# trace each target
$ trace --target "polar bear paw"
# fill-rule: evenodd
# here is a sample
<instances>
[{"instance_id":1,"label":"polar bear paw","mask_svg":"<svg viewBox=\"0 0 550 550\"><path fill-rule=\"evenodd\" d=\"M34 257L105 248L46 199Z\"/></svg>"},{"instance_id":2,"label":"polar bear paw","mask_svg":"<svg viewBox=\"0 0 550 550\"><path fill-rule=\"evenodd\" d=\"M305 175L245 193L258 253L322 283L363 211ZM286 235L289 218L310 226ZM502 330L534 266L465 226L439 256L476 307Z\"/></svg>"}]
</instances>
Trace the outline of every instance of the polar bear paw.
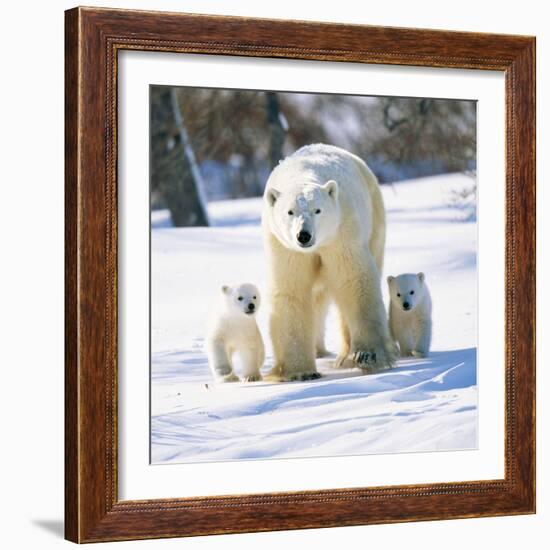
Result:
<instances>
[{"instance_id":1,"label":"polar bear paw","mask_svg":"<svg viewBox=\"0 0 550 550\"><path fill-rule=\"evenodd\" d=\"M308 372L299 372L291 373L286 377L290 381L306 381L313 380L321 378L321 374L316 371L312 371Z\"/></svg>"},{"instance_id":2,"label":"polar bear paw","mask_svg":"<svg viewBox=\"0 0 550 550\"><path fill-rule=\"evenodd\" d=\"M277 382L296 381L306 381L321 378L322 375L315 370L299 370L285 369L280 365L276 365L264 378L264 380Z\"/></svg>"},{"instance_id":3,"label":"polar bear paw","mask_svg":"<svg viewBox=\"0 0 550 550\"><path fill-rule=\"evenodd\" d=\"M262 381L262 375L259 373L255 373L257 374L252 374L248 376L243 377L243 381L246 382L253 382Z\"/></svg>"},{"instance_id":4,"label":"polar bear paw","mask_svg":"<svg viewBox=\"0 0 550 550\"><path fill-rule=\"evenodd\" d=\"M224 376L220 379L220 382L225 383L238 382L240 381L239 377L232 372Z\"/></svg>"},{"instance_id":5,"label":"polar bear paw","mask_svg":"<svg viewBox=\"0 0 550 550\"><path fill-rule=\"evenodd\" d=\"M393 365L393 359L391 355L382 350L357 350L349 355L340 362L340 368L358 368L366 374L370 374L391 368Z\"/></svg>"},{"instance_id":6,"label":"polar bear paw","mask_svg":"<svg viewBox=\"0 0 550 550\"><path fill-rule=\"evenodd\" d=\"M352 354L352 359L358 366L362 367L363 365L376 364L377 360L377 355L375 351L364 351L360 350Z\"/></svg>"}]
</instances>

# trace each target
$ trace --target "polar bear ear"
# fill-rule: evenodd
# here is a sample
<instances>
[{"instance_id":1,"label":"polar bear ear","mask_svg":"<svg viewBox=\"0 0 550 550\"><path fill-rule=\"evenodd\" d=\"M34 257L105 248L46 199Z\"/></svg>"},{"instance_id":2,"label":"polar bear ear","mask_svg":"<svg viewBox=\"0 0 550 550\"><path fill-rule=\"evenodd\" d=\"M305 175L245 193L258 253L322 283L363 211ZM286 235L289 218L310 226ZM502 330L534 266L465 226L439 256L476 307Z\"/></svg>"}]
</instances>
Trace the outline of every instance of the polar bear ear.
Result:
<instances>
[{"instance_id":1,"label":"polar bear ear","mask_svg":"<svg viewBox=\"0 0 550 550\"><path fill-rule=\"evenodd\" d=\"M266 191L266 199L268 203L271 207L273 207L275 203L280 196L281 193L277 190L273 188L270 189Z\"/></svg>"},{"instance_id":2,"label":"polar bear ear","mask_svg":"<svg viewBox=\"0 0 550 550\"><path fill-rule=\"evenodd\" d=\"M423 272L419 272L417 275L418 279L422 282L424 282L425 278L425 274Z\"/></svg>"},{"instance_id":3,"label":"polar bear ear","mask_svg":"<svg viewBox=\"0 0 550 550\"><path fill-rule=\"evenodd\" d=\"M387 281L389 285L395 278L395 277L390 275L390 276L387 277Z\"/></svg>"},{"instance_id":4,"label":"polar bear ear","mask_svg":"<svg viewBox=\"0 0 550 550\"><path fill-rule=\"evenodd\" d=\"M229 290L230 292L230 287L227 285L223 285L221 288L221 289L224 294L228 294Z\"/></svg>"},{"instance_id":5,"label":"polar bear ear","mask_svg":"<svg viewBox=\"0 0 550 550\"><path fill-rule=\"evenodd\" d=\"M334 199L336 199L338 195L338 183L334 180L328 180L322 187L328 194L328 195Z\"/></svg>"}]
</instances>

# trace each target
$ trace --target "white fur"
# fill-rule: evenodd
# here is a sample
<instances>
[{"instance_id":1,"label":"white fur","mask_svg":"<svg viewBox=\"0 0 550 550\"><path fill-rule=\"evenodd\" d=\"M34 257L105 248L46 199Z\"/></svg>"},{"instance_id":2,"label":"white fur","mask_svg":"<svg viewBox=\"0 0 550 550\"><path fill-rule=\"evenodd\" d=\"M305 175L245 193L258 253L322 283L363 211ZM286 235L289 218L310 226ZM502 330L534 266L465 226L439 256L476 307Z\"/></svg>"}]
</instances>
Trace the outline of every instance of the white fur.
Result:
<instances>
[{"instance_id":1,"label":"white fur","mask_svg":"<svg viewBox=\"0 0 550 550\"><path fill-rule=\"evenodd\" d=\"M389 315L390 329L392 336L399 344L401 356L427 357L430 350L432 330L432 320L431 316L432 308L431 297L423 273L416 274L403 274L396 277L389 276L387 280L390 294L390 308Z\"/></svg>"},{"instance_id":2,"label":"white fur","mask_svg":"<svg viewBox=\"0 0 550 550\"><path fill-rule=\"evenodd\" d=\"M339 312L343 345L337 366L357 366L367 369L390 366L393 362L395 347L389 335L386 312L382 300L380 276L383 260L385 236L385 210L376 178L360 158L342 149L333 146L317 144L303 147L278 165L271 174L266 186L262 219L266 250L270 261L270 286L272 306L271 333L276 363L273 373L287 379L304 379L316 377L315 353L324 354L323 334L327 303L334 301ZM302 246L297 238L302 230L312 235L307 247Z\"/></svg>"},{"instance_id":3,"label":"white fur","mask_svg":"<svg viewBox=\"0 0 550 550\"><path fill-rule=\"evenodd\" d=\"M255 319L255 315L260 305L260 295L257 287L251 284L242 284L234 287L223 286L221 290L221 296L218 307L211 319L206 341L209 364L216 381L227 382L240 381L234 370L234 355L238 354L242 368L242 376L245 381L256 381L262 379L260 372L265 356L263 340ZM254 304L254 311L250 311L249 304Z\"/></svg>"}]
</instances>

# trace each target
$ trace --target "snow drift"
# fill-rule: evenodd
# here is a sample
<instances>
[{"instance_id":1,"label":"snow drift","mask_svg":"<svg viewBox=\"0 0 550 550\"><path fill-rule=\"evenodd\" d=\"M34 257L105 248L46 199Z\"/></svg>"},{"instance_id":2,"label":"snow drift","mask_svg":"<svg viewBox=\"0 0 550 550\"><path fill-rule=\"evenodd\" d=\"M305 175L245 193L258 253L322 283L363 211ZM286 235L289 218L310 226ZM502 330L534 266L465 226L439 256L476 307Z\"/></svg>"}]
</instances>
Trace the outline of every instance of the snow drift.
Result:
<instances>
[{"instance_id":1,"label":"snow drift","mask_svg":"<svg viewBox=\"0 0 550 550\"><path fill-rule=\"evenodd\" d=\"M171 228L167 211L152 212L151 312L152 328L151 401L151 451L152 463L210 461L466 449L477 447L477 398L476 375L477 318L476 223L459 221L462 213L450 205L452 191L472 183L463 175L448 175L409 181L382 187L387 211L387 240L383 289L387 299L385 275L423 271L433 299L433 331L432 352L428 358L400 360L395 369L375 375L363 375L357 370L332 370L333 357L317 360L322 379L310 382L213 384L203 346L209 305L222 285L249 281L259 286L265 298L257 319L266 345L267 356L264 373L273 365L269 338L266 275L260 226L261 198L209 203L209 213L214 226L209 228ZM338 349L334 315L328 314L327 347L334 352Z\"/></svg>"}]
</instances>

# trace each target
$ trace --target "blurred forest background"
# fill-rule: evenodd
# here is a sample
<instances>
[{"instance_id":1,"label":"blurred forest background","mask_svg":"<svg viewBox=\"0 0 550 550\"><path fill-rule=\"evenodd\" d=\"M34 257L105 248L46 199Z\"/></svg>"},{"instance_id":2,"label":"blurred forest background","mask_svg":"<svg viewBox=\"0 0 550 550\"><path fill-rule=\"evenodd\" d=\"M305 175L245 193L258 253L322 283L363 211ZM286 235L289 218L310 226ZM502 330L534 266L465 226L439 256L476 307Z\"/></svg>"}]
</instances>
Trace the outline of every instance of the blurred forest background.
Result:
<instances>
[{"instance_id":1,"label":"blurred forest background","mask_svg":"<svg viewBox=\"0 0 550 550\"><path fill-rule=\"evenodd\" d=\"M168 208L175 227L209 225L207 201L261 196L271 170L279 161L306 144L322 142L343 147L364 159L382 184L413 178L452 172L467 172L473 174L472 185L452 198L460 206L467 208L473 204L475 213L476 129L476 106L475 101L334 95L152 86L150 90L150 168L152 209Z\"/></svg>"}]
</instances>

